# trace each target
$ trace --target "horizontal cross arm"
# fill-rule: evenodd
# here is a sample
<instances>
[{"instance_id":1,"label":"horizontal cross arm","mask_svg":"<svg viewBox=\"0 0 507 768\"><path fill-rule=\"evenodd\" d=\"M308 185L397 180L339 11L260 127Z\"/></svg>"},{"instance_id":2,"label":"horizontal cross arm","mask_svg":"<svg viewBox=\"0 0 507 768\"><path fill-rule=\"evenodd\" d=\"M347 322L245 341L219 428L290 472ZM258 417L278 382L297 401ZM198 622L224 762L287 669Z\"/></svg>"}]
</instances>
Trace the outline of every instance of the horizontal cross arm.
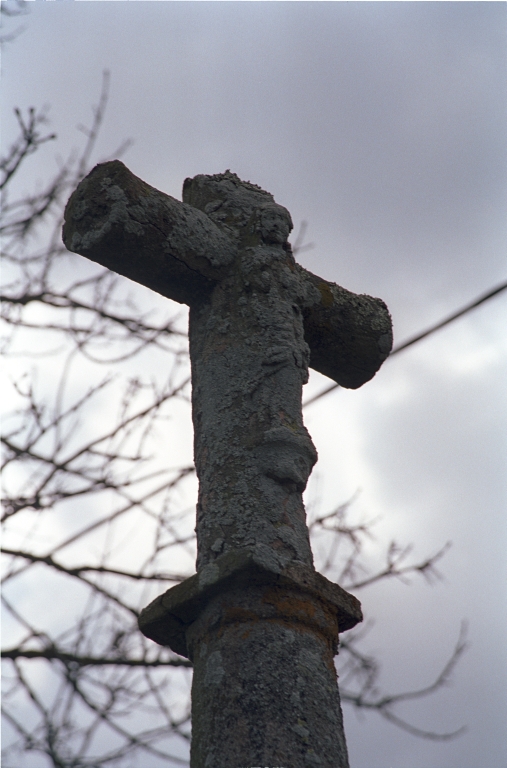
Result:
<instances>
[{"instance_id":1,"label":"horizontal cross arm","mask_svg":"<svg viewBox=\"0 0 507 768\"><path fill-rule=\"evenodd\" d=\"M69 250L80 254L165 296L181 303L192 304L215 285L235 256L235 249L232 243L204 213L157 190L132 174L122 162L116 160L97 165L75 190L66 206L63 240Z\"/></svg>"},{"instance_id":2,"label":"horizontal cross arm","mask_svg":"<svg viewBox=\"0 0 507 768\"><path fill-rule=\"evenodd\" d=\"M305 339L310 347L310 367L329 377L345 388L354 389L371 380L391 351L393 339L391 318L386 305L382 300L365 295L357 295L335 284L324 280L300 268L314 289L309 292L310 299L303 310Z\"/></svg>"}]
</instances>

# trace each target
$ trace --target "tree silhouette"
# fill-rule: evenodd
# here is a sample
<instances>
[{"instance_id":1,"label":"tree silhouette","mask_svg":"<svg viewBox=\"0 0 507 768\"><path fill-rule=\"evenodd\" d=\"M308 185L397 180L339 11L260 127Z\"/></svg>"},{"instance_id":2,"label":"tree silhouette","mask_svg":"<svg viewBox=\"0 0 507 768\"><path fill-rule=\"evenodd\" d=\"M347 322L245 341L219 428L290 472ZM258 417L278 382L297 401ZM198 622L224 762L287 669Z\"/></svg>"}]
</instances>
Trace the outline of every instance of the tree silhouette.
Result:
<instances>
[{"instance_id":1,"label":"tree silhouette","mask_svg":"<svg viewBox=\"0 0 507 768\"><path fill-rule=\"evenodd\" d=\"M3 353L11 358L9 401L13 408L4 423L3 447L4 509L4 544L5 672L3 712L6 724L5 768L45 765L63 767L186 765L190 731L189 700L191 663L145 639L137 629L137 614L153 597L194 573L194 511L189 501L195 488L194 468L182 448L181 413L185 412L189 431L189 371L183 313L178 307L67 251L61 242L62 211L69 194L91 168L108 98L109 76L105 73L101 95L90 128L80 127L85 145L63 162L47 184L31 194L17 193L30 157L54 141L45 110L15 111L20 134L1 162L3 203L1 230L4 244ZM351 499L325 514L310 514L309 527L316 548L318 569L348 590L358 591L382 580L421 575L429 581L439 576L436 566L449 545L418 563L410 559L410 548L388 542L383 568L371 570L363 546L372 533L372 521L356 521ZM387 696L380 688L380 664L360 650L364 629L342 636L338 663L342 701L360 709L371 710L413 734L434 739L448 739L460 732L436 734L407 723L398 710L408 700L432 694L445 684L465 647L463 630L448 662L436 680L421 690ZM126 141L109 157L118 157L129 147ZM304 248L300 234L294 250Z\"/></svg>"}]
</instances>

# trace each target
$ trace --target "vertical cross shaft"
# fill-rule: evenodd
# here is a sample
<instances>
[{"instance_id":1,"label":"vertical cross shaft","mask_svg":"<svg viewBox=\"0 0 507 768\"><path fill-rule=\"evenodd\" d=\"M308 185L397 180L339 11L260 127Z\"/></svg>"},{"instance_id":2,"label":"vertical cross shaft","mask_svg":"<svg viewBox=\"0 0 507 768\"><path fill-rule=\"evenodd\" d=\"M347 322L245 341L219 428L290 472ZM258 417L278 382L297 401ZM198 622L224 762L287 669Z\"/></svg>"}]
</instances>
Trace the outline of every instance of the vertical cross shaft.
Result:
<instances>
[{"instance_id":1,"label":"vertical cross shaft","mask_svg":"<svg viewBox=\"0 0 507 768\"><path fill-rule=\"evenodd\" d=\"M293 561L313 565L301 494L318 455L302 422L301 401L302 386L308 379L309 348L304 339L302 308L305 286L300 279L286 241L292 224L288 212L275 204L269 194L230 175L219 177L199 177L185 184L183 199L210 212L220 225L222 218L238 248L238 255L226 276L206 299L191 307L189 330L193 388L192 394L196 465L200 486L197 511L198 569L232 548L263 551L282 566Z\"/></svg>"},{"instance_id":2,"label":"vertical cross shaft","mask_svg":"<svg viewBox=\"0 0 507 768\"><path fill-rule=\"evenodd\" d=\"M301 395L310 365L352 389L371 378L391 349L390 315L380 300L355 295L304 270L294 260L287 240L292 224L289 213L266 192L230 173L186 179L182 204L136 178L116 160L96 168L80 185L67 204L64 240L68 248L190 306L189 330L195 463L199 482L196 529L198 550L197 575L159 597L140 616L143 633L193 660L194 672L192 695L192 768L236 768L259 765L292 768L345 768L348 764L333 656L337 649L338 634L362 619L358 601L314 571L302 495L317 454L302 420Z\"/></svg>"}]
</instances>

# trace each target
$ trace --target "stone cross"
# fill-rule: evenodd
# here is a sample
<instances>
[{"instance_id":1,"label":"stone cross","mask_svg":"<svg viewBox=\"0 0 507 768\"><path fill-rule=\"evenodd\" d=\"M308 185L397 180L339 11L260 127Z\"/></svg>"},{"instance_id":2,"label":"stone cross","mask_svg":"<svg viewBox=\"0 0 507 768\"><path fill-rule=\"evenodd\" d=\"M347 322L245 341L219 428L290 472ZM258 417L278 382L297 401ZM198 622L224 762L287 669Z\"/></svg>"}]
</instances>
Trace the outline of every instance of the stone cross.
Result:
<instances>
[{"instance_id":1,"label":"stone cross","mask_svg":"<svg viewBox=\"0 0 507 768\"><path fill-rule=\"evenodd\" d=\"M392 349L391 318L382 300L356 295L305 270L294 259L288 239L292 226L290 214L268 193L230 172L185 180L182 203L158 191L133 175L120 161L97 165L72 194L66 209L63 236L66 247L190 308L189 332L195 465L199 482L196 529L197 574L164 594L142 612L139 623L143 634L193 660L191 768L346 768L348 763L334 662L339 632L350 628L362 619L359 601L315 571L302 497L317 454L302 419L301 392L310 366L345 387L356 388L371 379Z\"/></svg>"}]
</instances>

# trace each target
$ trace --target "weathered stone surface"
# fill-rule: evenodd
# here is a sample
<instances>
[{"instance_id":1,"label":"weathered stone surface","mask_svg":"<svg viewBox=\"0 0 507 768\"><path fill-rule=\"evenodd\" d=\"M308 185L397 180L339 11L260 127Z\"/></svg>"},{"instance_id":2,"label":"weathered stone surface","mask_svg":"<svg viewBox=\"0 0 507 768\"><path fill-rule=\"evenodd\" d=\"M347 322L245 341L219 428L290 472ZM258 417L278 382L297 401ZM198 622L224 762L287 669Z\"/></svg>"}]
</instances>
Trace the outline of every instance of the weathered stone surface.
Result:
<instances>
[{"instance_id":1,"label":"weathered stone surface","mask_svg":"<svg viewBox=\"0 0 507 768\"><path fill-rule=\"evenodd\" d=\"M222 274L221 270L234 260L235 250L229 239L223 235L208 217L200 211L156 190L134 175L118 160L96 166L72 194L66 206L63 239L67 248L117 272L175 301L189 304L196 301L214 286Z\"/></svg>"},{"instance_id":2,"label":"weathered stone surface","mask_svg":"<svg viewBox=\"0 0 507 768\"><path fill-rule=\"evenodd\" d=\"M159 596L141 612L139 623L142 633L159 644L167 646L180 655L191 658L186 639L187 631L194 623L213 599L221 595L228 595L230 600L233 591L239 590L242 597L255 587L262 602L262 611L256 610L255 615L258 619L278 621L315 628L327 636L335 653L339 632L347 631L363 619L359 601L340 587L305 565L295 564L281 570L269 551L235 550L221 556L200 570L197 574ZM269 602L268 596L278 594L281 599ZM324 612L326 618L318 620L318 609Z\"/></svg>"},{"instance_id":3,"label":"weathered stone surface","mask_svg":"<svg viewBox=\"0 0 507 768\"><path fill-rule=\"evenodd\" d=\"M194 676L192 690L192 728L191 765L197 768L233 768L261 766L292 768L347 768L348 762L332 648L326 635L303 623L259 618L259 610L263 604L261 596L253 611L235 603L243 596L234 591L214 598L188 633L193 650ZM301 614L308 614L313 607L300 596L278 595L273 588L272 594L262 596L265 602L280 603L280 610L293 613L297 605ZM229 623L212 624L217 612L230 618Z\"/></svg>"},{"instance_id":4,"label":"weathered stone surface","mask_svg":"<svg viewBox=\"0 0 507 768\"><path fill-rule=\"evenodd\" d=\"M333 658L337 651L338 631L349 629L362 619L359 601L306 565L294 564L281 571L267 552L229 551L201 569L199 573L159 597L141 613L139 624L145 635L191 659L194 664L192 765L219 768L226 766L291 766L295 768L347 766L347 755Z\"/></svg>"},{"instance_id":5,"label":"weathered stone surface","mask_svg":"<svg viewBox=\"0 0 507 768\"><path fill-rule=\"evenodd\" d=\"M188 303L195 461L199 484L196 527L198 552L197 575L159 597L141 614L140 625L144 634L192 659L194 666L192 768L235 768L258 765L291 768L348 768L334 659L339 634L362 619L358 601L314 571L302 494L318 455L302 420L301 397L309 365L346 387L358 388L375 374L392 347L390 314L381 300L357 295L309 273L295 262L288 239L292 226L290 215L269 193L229 172L185 180L182 204L136 178L118 161L97 166L72 195L65 212L64 240L67 247L174 300Z\"/></svg>"},{"instance_id":6,"label":"weathered stone surface","mask_svg":"<svg viewBox=\"0 0 507 768\"><path fill-rule=\"evenodd\" d=\"M67 247L180 303L194 304L220 280L238 255L238 248L259 245L284 245L292 226L289 212L275 203L272 195L228 172L214 176L200 176L184 181L184 204L155 189L134 175L118 160L97 165L73 193L66 208L63 238ZM373 376L389 353L392 345L392 332L389 314L382 300L353 293L306 271L289 258L290 267L304 287L301 292L305 339L311 347L310 366L347 388L359 387ZM260 284L266 286L266 276L261 276Z\"/></svg>"}]
</instances>

